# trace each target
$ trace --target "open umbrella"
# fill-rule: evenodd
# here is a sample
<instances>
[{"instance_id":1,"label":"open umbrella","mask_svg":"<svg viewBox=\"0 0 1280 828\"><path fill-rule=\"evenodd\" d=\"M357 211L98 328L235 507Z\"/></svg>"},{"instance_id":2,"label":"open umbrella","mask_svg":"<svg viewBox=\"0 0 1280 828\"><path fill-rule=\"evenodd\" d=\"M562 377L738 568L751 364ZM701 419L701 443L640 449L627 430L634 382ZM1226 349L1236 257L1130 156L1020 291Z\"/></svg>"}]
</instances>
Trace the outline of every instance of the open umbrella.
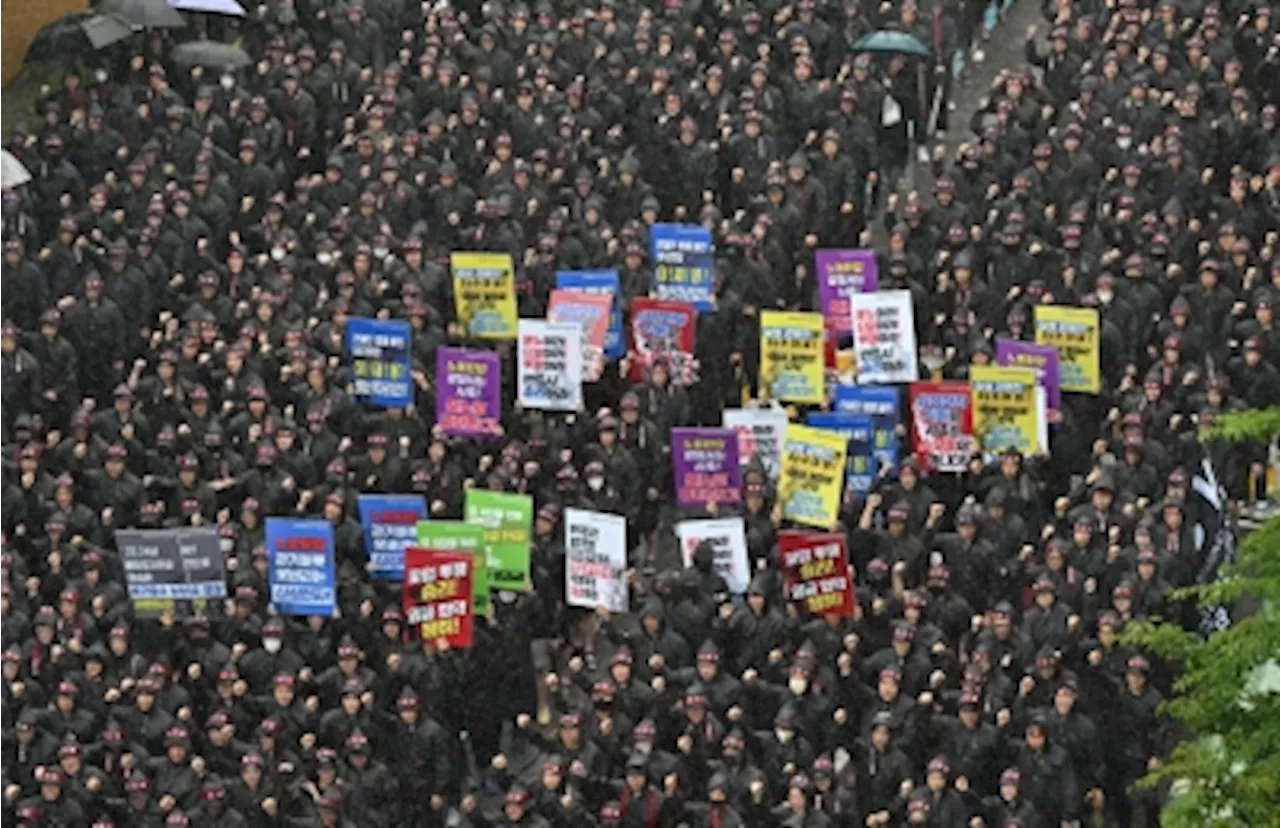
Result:
<instances>
[{"instance_id":1,"label":"open umbrella","mask_svg":"<svg viewBox=\"0 0 1280 828\"><path fill-rule=\"evenodd\" d=\"M112 13L82 12L63 17L40 30L33 39L26 55L26 61L53 62L90 54L129 37L133 32L127 21Z\"/></svg>"},{"instance_id":2,"label":"open umbrella","mask_svg":"<svg viewBox=\"0 0 1280 828\"><path fill-rule=\"evenodd\" d=\"M906 32L895 30L879 30L865 35L857 40L851 49L855 52L867 52L910 55L920 57L927 57L931 54L931 50L915 36Z\"/></svg>"},{"instance_id":3,"label":"open umbrella","mask_svg":"<svg viewBox=\"0 0 1280 828\"><path fill-rule=\"evenodd\" d=\"M246 10L235 0L167 0L169 6L175 9L185 11L226 15L231 16L246 17Z\"/></svg>"},{"instance_id":4,"label":"open umbrella","mask_svg":"<svg viewBox=\"0 0 1280 828\"><path fill-rule=\"evenodd\" d=\"M171 51L174 62L183 66L199 66L218 69L241 68L251 64L252 60L244 50L236 46L215 41L197 40L178 45Z\"/></svg>"},{"instance_id":5,"label":"open umbrella","mask_svg":"<svg viewBox=\"0 0 1280 828\"><path fill-rule=\"evenodd\" d=\"M8 189L20 186L30 181L32 176L22 163L7 150L0 150L0 188Z\"/></svg>"},{"instance_id":6,"label":"open umbrella","mask_svg":"<svg viewBox=\"0 0 1280 828\"><path fill-rule=\"evenodd\" d=\"M114 12L137 29L169 29L186 27L186 23L181 14L169 6L166 0L104 0L95 7L98 12Z\"/></svg>"}]
</instances>

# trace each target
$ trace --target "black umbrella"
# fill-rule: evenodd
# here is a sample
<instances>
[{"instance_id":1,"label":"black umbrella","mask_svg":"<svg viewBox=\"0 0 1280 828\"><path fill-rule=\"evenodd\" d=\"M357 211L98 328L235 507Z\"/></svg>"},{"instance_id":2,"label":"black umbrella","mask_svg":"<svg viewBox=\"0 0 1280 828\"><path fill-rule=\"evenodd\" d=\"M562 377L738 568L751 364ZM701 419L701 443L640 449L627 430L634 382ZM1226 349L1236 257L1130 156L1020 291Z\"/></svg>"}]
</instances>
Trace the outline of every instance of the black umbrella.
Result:
<instances>
[{"instance_id":1,"label":"black umbrella","mask_svg":"<svg viewBox=\"0 0 1280 828\"><path fill-rule=\"evenodd\" d=\"M169 29L186 27L186 23L182 15L176 10L169 6L166 0L104 0L95 7L99 12L113 12L131 24L134 28L147 29Z\"/></svg>"},{"instance_id":2,"label":"black umbrella","mask_svg":"<svg viewBox=\"0 0 1280 828\"><path fill-rule=\"evenodd\" d=\"M126 21L111 13L81 12L60 19L40 30L32 41L26 56L26 61L51 62L69 59L99 51L112 44L128 38L132 33L132 29Z\"/></svg>"},{"instance_id":3,"label":"black umbrella","mask_svg":"<svg viewBox=\"0 0 1280 828\"><path fill-rule=\"evenodd\" d=\"M198 40L180 44L173 49L172 56L175 63L184 66L199 66L218 69L235 69L250 65L253 61L244 50L234 45L213 41Z\"/></svg>"}]
</instances>

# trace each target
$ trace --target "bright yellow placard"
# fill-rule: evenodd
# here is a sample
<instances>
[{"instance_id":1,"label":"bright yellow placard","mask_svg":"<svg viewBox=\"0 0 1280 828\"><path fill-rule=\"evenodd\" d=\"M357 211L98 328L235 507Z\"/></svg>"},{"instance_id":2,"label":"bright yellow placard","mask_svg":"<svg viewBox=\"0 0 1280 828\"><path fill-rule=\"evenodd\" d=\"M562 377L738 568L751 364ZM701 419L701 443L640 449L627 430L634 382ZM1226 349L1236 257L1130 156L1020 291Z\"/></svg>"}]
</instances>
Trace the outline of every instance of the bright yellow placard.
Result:
<instances>
[{"instance_id":1,"label":"bright yellow placard","mask_svg":"<svg viewBox=\"0 0 1280 828\"><path fill-rule=\"evenodd\" d=\"M513 260L509 254L485 253L452 253L451 260L456 315L471 336L483 339L516 339L518 332L518 318Z\"/></svg>"},{"instance_id":2,"label":"bright yellow placard","mask_svg":"<svg viewBox=\"0 0 1280 828\"><path fill-rule=\"evenodd\" d=\"M769 390L769 398L781 401L808 404L821 404L825 398L825 367L824 363L825 325L823 316L819 313L763 311L761 315L761 381Z\"/></svg>"},{"instance_id":3,"label":"bright yellow placard","mask_svg":"<svg viewBox=\"0 0 1280 828\"><path fill-rule=\"evenodd\" d=\"M811 427L789 424L786 429L783 447L778 492L784 518L804 525L822 528L833 528L838 520L845 477L846 459L848 444L844 436Z\"/></svg>"},{"instance_id":4,"label":"bright yellow placard","mask_svg":"<svg viewBox=\"0 0 1280 828\"><path fill-rule=\"evenodd\" d=\"M1059 352L1060 386L1062 391L1098 395L1101 389L1101 331L1098 309L1041 305L1034 308L1036 344L1055 346Z\"/></svg>"}]
</instances>

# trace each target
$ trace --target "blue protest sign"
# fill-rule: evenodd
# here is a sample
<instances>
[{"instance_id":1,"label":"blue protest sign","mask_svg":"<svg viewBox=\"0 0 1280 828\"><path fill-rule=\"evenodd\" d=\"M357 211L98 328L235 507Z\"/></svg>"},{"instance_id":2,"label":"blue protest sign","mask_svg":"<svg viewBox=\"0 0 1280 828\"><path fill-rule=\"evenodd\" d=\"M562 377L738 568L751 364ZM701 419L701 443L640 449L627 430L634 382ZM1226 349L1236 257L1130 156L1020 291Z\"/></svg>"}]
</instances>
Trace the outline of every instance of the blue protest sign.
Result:
<instances>
[{"instance_id":1,"label":"blue protest sign","mask_svg":"<svg viewBox=\"0 0 1280 828\"><path fill-rule=\"evenodd\" d=\"M899 442L896 429L901 422L900 392L894 387L846 385L838 385L834 397L834 410L838 412L868 416L873 420L873 449L880 464L896 469L899 455Z\"/></svg>"},{"instance_id":2,"label":"blue protest sign","mask_svg":"<svg viewBox=\"0 0 1280 828\"><path fill-rule=\"evenodd\" d=\"M604 344L604 353L607 358L616 359L625 356L626 344L623 332L623 317L621 307L621 285L617 269L602 269L600 270L558 271L556 275L556 288L562 290L571 290L592 294L609 295L612 299L610 321Z\"/></svg>"},{"instance_id":3,"label":"blue protest sign","mask_svg":"<svg viewBox=\"0 0 1280 828\"><path fill-rule=\"evenodd\" d=\"M655 224L651 230L651 254L654 265L654 298L685 302L692 305L700 314L713 310L714 278L714 250L710 230L698 225L668 224Z\"/></svg>"},{"instance_id":4,"label":"blue protest sign","mask_svg":"<svg viewBox=\"0 0 1280 828\"><path fill-rule=\"evenodd\" d=\"M330 616L336 605L336 588L333 527L328 521L315 519L270 518L266 519L265 538L268 554L271 600L278 614L295 616L316 615Z\"/></svg>"},{"instance_id":5,"label":"blue protest sign","mask_svg":"<svg viewBox=\"0 0 1280 828\"><path fill-rule=\"evenodd\" d=\"M810 412L805 419L808 426L839 433L849 441L848 446L846 478L846 490L863 497L873 488L880 466L880 462L874 451L874 430L873 419L869 416L839 412Z\"/></svg>"},{"instance_id":6,"label":"blue protest sign","mask_svg":"<svg viewBox=\"0 0 1280 828\"><path fill-rule=\"evenodd\" d=\"M404 577L404 549L417 543L417 521L429 519L425 498L419 495L360 495L358 499L360 517L364 533L366 554L371 565L371 577L376 580L398 581Z\"/></svg>"},{"instance_id":7,"label":"blue protest sign","mask_svg":"<svg viewBox=\"0 0 1280 828\"><path fill-rule=\"evenodd\" d=\"M359 318L349 318L345 333L345 346L354 386L354 396L365 405L393 408L402 408L413 404L414 389L411 377L411 352L412 336L409 322L401 320L382 320Z\"/></svg>"}]
</instances>

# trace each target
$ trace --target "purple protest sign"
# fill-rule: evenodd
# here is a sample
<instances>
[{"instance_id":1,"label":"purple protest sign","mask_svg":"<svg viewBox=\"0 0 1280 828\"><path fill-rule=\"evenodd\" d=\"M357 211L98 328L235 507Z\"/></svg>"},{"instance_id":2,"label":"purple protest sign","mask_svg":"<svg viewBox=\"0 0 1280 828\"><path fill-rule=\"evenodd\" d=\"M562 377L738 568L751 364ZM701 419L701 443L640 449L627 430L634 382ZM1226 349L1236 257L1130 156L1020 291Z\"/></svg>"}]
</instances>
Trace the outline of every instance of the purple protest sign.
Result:
<instances>
[{"instance_id":1,"label":"purple protest sign","mask_svg":"<svg viewBox=\"0 0 1280 828\"><path fill-rule=\"evenodd\" d=\"M500 435L502 410L500 360L495 352L442 347L437 350L436 369L436 410L437 422L448 436L491 437Z\"/></svg>"},{"instance_id":2,"label":"purple protest sign","mask_svg":"<svg viewBox=\"0 0 1280 828\"><path fill-rule=\"evenodd\" d=\"M736 431L725 428L672 428L672 464L678 505L702 508L713 501L719 505L738 503L741 498L741 470L738 459L738 444Z\"/></svg>"},{"instance_id":3,"label":"purple protest sign","mask_svg":"<svg viewBox=\"0 0 1280 828\"><path fill-rule=\"evenodd\" d=\"M856 293L875 292L878 286L878 265L875 251L870 249L820 249L815 252L815 268L821 308L826 318L827 330L839 334L849 334L852 330L850 299Z\"/></svg>"},{"instance_id":4,"label":"purple protest sign","mask_svg":"<svg viewBox=\"0 0 1280 828\"><path fill-rule=\"evenodd\" d=\"M1038 371L1041 385L1045 388L1046 406L1050 413L1051 420L1055 420L1061 410L1061 397L1058 349L1054 346L1033 344L1029 342L997 338L996 343L997 365L1015 367L1032 367Z\"/></svg>"}]
</instances>

